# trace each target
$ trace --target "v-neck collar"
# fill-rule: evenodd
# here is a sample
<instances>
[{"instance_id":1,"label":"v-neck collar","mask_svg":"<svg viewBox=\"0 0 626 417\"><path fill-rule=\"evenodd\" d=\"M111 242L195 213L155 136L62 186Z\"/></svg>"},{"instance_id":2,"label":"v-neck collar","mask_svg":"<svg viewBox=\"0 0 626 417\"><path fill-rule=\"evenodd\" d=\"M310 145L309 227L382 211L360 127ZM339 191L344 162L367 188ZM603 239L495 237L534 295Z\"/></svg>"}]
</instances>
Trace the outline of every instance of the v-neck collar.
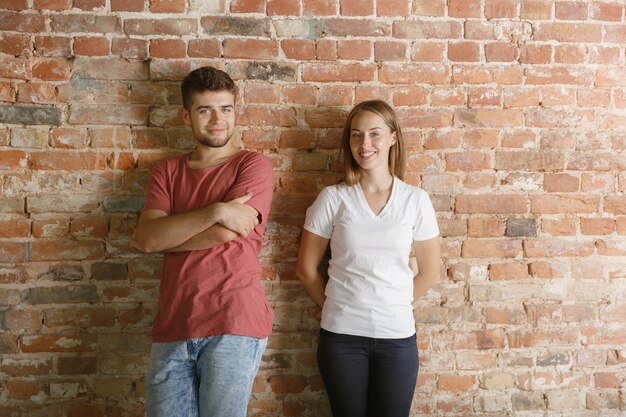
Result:
<instances>
[{"instance_id":1,"label":"v-neck collar","mask_svg":"<svg viewBox=\"0 0 626 417\"><path fill-rule=\"evenodd\" d=\"M377 220L381 219L386 213L391 205L393 200L396 193L397 183L397 178L393 175L391 193L386 203L382 209L379 214L374 213L365 196L361 186L359 182L355 183L357 193L366 212L373 218Z\"/></svg>"}]
</instances>

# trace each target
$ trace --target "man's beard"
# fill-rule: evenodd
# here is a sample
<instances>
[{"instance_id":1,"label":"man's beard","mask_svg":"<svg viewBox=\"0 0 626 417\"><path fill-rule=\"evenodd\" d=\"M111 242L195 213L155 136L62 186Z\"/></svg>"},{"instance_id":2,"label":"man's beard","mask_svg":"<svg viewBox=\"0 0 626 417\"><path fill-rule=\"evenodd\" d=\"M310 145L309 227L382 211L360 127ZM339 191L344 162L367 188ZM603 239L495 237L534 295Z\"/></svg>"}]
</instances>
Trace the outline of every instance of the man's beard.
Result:
<instances>
[{"instance_id":1,"label":"man's beard","mask_svg":"<svg viewBox=\"0 0 626 417\"><path fill-rule=\"evenodd\" d=\"M224 146L229 142L230 138L230 136L228 136L218 141L210 138L204 135L202 135L197 141L206 146L213 148L220 148Z\"/></svg>"},{"instance_id":2,"label":"man's beard","mask_svg":"<svg viewBox=\"0 0 626 417\"><path fill-rule=\"evenodd\" d=\"M198 135L192 128L193 133L196 141L208 147L215 148L220 148L224 146L228 143L232 136L232 132L226 132L226 137L212 138L203 132Z\"/></svg>"}]
</instances>

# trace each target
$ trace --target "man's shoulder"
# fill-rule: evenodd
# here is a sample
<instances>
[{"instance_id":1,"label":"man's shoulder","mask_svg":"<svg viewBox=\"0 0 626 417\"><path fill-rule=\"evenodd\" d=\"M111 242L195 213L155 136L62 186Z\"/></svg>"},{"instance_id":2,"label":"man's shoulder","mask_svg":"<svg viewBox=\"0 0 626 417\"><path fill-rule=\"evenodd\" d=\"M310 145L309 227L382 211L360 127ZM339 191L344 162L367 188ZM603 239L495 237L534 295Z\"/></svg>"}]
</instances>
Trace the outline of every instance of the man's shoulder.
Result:
<instances>
[{"instance_id":1,"label":"man's shoulder","mask_svg":"<svg viewBox=\"0 0 626 417\"><path fill-rule=\"evenodd\" d=\"M168 157L157 162L152 166L151 170L153 174L160 172L166 175L168 175L173 172L178 172L181 165L185 163L190 153L184 153Z\"/></svg>"},{"instance_id":2,"label":"man's shoulder","mask_svg":"<svg viewBox=\"0 0 626 417\"><path fill-rule=\"evenodd\" d=\"M257 169L268 170L272 170L272 164L269 158L262 154L255 151L246 150L242 150L237 157L237 161L238 165L253 167Z\"/></svg>"}]
</instances>

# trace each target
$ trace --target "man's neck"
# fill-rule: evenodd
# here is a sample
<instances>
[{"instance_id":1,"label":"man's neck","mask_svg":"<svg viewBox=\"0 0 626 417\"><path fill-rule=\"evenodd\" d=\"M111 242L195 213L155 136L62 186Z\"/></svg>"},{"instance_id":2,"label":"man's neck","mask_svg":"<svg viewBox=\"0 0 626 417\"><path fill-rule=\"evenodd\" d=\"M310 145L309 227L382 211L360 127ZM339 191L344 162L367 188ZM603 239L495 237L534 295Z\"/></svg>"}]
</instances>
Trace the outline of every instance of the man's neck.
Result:
<instances>
[{"instance_id":1,"label":"man's neck","mask_svg":"<svg viewBox=\"0 0 626 417\"><path fill-rule=\"evenodd\" d=\"M204 168L217 165L225 161L240 152L242 150L229 142L221 148L214 148L199 144L197 145L196 150L191 153L189 160L189 164L194 168Z\"/></svg>"}]
</instances>

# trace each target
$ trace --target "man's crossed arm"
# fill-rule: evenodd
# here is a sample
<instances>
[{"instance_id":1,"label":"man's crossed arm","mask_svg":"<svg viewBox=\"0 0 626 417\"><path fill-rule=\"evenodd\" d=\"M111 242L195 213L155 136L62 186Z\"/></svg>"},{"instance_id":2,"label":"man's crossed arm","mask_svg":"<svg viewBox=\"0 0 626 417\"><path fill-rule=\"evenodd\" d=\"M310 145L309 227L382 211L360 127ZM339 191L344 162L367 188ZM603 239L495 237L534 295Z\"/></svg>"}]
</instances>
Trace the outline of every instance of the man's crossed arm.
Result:
<instances>
[{"instance_id":1,"label":"man's crossed arm","mask_svg":"<svg viewBox=\"0 0 626 417\"><path fill-rule=\"evenodd\" d=\"M159 209L148 209L141 214L136 233L130 244L131 248L147 253L158 252L177 252L207 249L230 241L240 236L247 236L259 222L259 214L256 209L244 203L253 196L249 193L242 196L226 202L215 203L203 208L179 214L169 215Z\"/></svg>"}]
</instances>

